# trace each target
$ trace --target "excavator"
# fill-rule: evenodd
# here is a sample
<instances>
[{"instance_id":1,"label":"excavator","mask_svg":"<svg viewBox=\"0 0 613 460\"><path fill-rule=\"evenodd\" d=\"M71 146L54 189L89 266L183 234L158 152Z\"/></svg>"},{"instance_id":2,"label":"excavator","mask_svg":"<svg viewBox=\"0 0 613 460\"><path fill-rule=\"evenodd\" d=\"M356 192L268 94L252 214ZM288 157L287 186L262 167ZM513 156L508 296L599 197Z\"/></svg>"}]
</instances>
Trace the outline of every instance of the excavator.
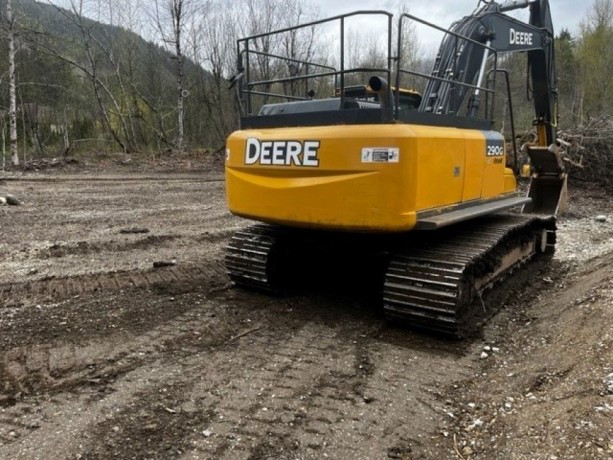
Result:
<instances>
[{"instance_id":1,"label":"excavator","mask_svg":"<svg viewBox=\"0 0 613 460\"><path fill-rule=\"evenodd\" d=\"M446 29L409 14L401 14L395 29L391 12L359 11L237 40L238 72L232 82L240 112L240 128L227 138L225 172L227 205L233 214L259 222L236 232L227 246L225 262L229 276L237 286L276 294L300 276L301 260L309 260L323 267L338 258L376 260L382 270L380 292L386 319L437 333L461 338L479 320L484 295L523 265L554 253L556 234L556 216L564 210L567 200L567 178L556 139L557 97L554 58L554 34L548 0L516 0L503 3L481 0L473 12ZM528 65L527 92L534 105L536 141L526 147L532 173L527 193L519 193L517 149L509 156L504 136L494 129L495 103L502 98L512 108L509 74L498 66L509 53L525 53ZM355 16L381 17L387 28L387 64L380 67L350 67L345 49L346 23ZM321 26L340 31L340 40L329 40L338 46L336 66L271 52L265 45L280 37L298 37ZM404 54L404 29L409 20L439 31L444 36L430 73L408 68ZM402 83L406 77L421 78L425 83L423 92L403 92ZM369 75L366 94L378 97L355 97L355 81ZM524 22L506 13L528 8L529 20ZM412 94L413 104L401 104L402 95ZM506 79L506 94L496 82Z\"/></svg>"}]
</instances>

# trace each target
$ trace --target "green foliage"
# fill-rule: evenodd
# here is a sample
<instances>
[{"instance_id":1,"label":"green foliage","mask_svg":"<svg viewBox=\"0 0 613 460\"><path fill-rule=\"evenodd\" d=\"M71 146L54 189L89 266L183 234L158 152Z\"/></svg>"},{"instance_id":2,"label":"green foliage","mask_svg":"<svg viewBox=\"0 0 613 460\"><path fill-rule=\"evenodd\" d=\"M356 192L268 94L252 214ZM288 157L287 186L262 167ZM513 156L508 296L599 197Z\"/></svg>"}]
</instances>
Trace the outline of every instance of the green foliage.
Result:
<instances>
[{"instance_id":1,"label":"green foliage","mask_svg":"<svg viewBox=\"0 0 613 460\"><path fill-rule=\"evenodd\" d=\"M563 29L560 33L555 42L556 54L556 73L558 77L559 105L559 118L562 126L575 126L580 120L579 106L581 98L581 88L579 84L579 74L578 63L576 55L576 40L567 29Z\"/></svg>"},{"instance_id":2,"label":"green foliage","mask_svg":"<svg viewBox=\"0 0 613 460\"><path fill-rule=\"evenodd\" d=\"M611 56L613 52L613 0L595 0L593 7L581 27L581 38L577 52L577 59L579 64L583 102L582 112L589 117L595 118L605 114L610 114L610 108L613 101L613 60Z\"/></svg>"}]
</instances>

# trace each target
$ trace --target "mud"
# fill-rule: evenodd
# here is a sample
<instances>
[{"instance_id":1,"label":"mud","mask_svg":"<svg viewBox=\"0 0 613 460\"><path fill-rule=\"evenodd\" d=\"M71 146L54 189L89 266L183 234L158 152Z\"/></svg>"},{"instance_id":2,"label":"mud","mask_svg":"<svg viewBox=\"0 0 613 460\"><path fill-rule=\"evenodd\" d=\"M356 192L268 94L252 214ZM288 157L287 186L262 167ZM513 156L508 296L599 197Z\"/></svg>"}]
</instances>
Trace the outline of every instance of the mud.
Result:
<instances>
[{"instance_id":1,"label":"mud","mask_svg":"<svg viewBox=\"0 0 613 460\"><path fill-rule=\"evenodd\" d=\"M612 320L613 205L606 192L574 190L569 214L559 222L558 251L549 265L538 267L496 288L503 309L487 323L480 337L464 341L450 341L386 324L379 306L361 289L324 285L280 298L234 289L223 271L224 247L233 231L249 223L226 213L222 180L216 175L173 174L145 174L28 176L6 181L1 189L18 197L24 205L0 208L0 459L196 458L201 459L445 459L612 458L613 396L604 382L613 371ZM595 214L607 215L607 223L595 223Z\"/></svg>"}]
</instances>

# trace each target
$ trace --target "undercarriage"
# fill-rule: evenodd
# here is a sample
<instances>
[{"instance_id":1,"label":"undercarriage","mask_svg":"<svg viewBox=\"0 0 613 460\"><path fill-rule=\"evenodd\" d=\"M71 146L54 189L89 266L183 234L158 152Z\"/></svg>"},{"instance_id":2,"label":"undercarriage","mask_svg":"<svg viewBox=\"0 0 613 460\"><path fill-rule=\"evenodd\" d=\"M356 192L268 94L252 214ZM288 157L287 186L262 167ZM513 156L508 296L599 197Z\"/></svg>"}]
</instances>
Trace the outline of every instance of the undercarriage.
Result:
<instances>
[{"instance_id":1,"label":"undercarriage","mask_svg":"<svg viewBox=\"0 0 613 460\"><path fill-rule=\"evenodd\" d=\"M388 320L403 323L416 328L455 337L463 336L483 320L482 295L516 269L536 258L553 254L555 242L555 218L516 214L496 214L434 231L422 231L389 235L364 235L333 232L319 232L260 224L249 227L236 233L229 244L226 257L226 266L230 277L237 285L276 294L286 292L288 288L310 280L309 273L327 273L329 278L334 278L334 271L342 278L343 271L362 268L369 271L369 278L379 290L385 315ZM356 274L356 284L364 281Z\"/></svg>"}]
</instances>

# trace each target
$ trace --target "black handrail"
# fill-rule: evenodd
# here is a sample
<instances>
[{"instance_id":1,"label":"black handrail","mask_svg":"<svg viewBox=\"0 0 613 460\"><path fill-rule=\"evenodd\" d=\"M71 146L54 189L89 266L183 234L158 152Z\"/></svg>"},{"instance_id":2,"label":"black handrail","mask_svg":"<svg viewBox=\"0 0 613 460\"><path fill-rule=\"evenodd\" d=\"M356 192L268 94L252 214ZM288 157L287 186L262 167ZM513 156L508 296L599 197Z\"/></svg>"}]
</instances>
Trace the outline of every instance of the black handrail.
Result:
<instances>
[{"instance_id":1,"label":"black handrail","mask_svg":"<svg viewBox=\"0 0 613 460\"><path fill-rule=\"evenodd\" d=\"M361 10L357 11L335 16L299 25L273 31L250 36L237 40L240 41L249 40L258 38L262 38L270 35L288 32L300 28L304 28L322 24L353 16L369 14L370 15L385 15L392 19L393 14L383 10Z\"/></svg>"},{"instance_id":2,"label":"black handrail","mask_svg":"<svg viewBox=\"0 0 613 460\"><path fill-rule=\"evenodd\" d=\"M411 75L430 81L437 81L453 87L464 87L475 93L484 92L486 96L484 116L487 119L493 109L486 101L496 92L488 83L481 85L455 80L453 76L429 74L403 68L403 59L402 52L404 21L411 20L444 33L453 38L454 42L449 44L458 48L460 42L471 43L483 50L485 56L494 56L494 68L493 72L497 72L497 51L493 47L451 30L446 29L407 13L402 14L398 21L397 44L396 57L392 52L392 38L393 14L382 10L361 10L274 31L249 36L237 40L238 65L239 75L243 75L237 86L237 93L242 101L247 101L245 105L247 114L253 115L252 96L283 98L288 100L304 100L311 99L313 95L306 84L304 96L298 95L292 90L285 94L280 94L273 85L312 80L318 78L334 77L334 86L341 99L345 98L345 89L346 75L361 72L377 73L389 81L395 80L395 91L392 87L393 97L393 116L398 120L400 113L400 85L401 75ZM252 45L255 40L320 25L328 24L339 21L340 29L340 58L339 67L258 50ZM346 68L345 30L347 18L362 15L382 15L387 17L387 68ZM290 70L291 76L283 76L251 81L251 55L280 60L301 65L301 76ZM267 88L255 90L263 86Z\"/></svg>"},{"instance_id":3,"label":"black handrail","mask_svg":"<svg viewBox=\"0 0 613 460\"><path fill-rule=\"evenodd\" d=\"M253 86L270 85L277 83L286 83L330 76L334 77L334 84L337 88L340 78L341 99L344 99L345 75L349 73L364 72L382 72L390 82L391 78L392 48L391 44L393 15L387 11L379 10L362 10L331 17L273 31L249 36L237 40L238 72L245 76L239 83L238 93L242 96L246 96L247 113L252 114L253 109L251 95L259 95L279 97L284 97L288 99L293 99L297 97L292 95L288 97L266 91L252 91ZM262 38L329 23L340 21L340 71L334 67L308 61L278 55L255 50L250 48L250 42ZM384 69L374 68L349 69L345 68L345 19L360 15L382 15L387 17L387 59L388 67ZM288 77L251 81L250 54L276 59L280 59L304 65L307 70L306 75L296 75ZM328 72L308 73L309 67L331 70Z\"/></svg>"}]
</instances>

